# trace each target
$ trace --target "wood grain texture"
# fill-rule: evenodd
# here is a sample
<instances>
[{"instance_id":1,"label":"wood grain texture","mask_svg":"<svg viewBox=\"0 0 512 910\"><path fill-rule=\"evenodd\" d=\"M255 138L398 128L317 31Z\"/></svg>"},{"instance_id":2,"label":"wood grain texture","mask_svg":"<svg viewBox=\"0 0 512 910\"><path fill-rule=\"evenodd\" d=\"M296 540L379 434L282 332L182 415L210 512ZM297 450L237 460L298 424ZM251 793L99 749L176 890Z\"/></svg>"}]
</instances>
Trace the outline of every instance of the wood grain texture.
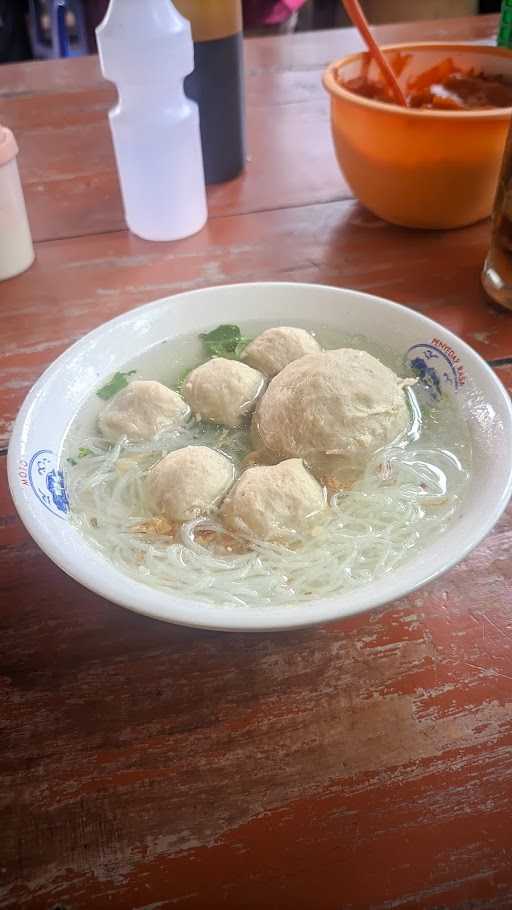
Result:
<instances>
[{"instance_id":1,"label":"wood grain texture","mask_svg":"<svg viewBox=\"0 0 512 910\"><path fill-rule=\"evenodd\" d=\"M33 234L36 241L118 230L125 226L107 114L116 97L115 89L102 80L96 57L73 60L3 66L0 94L0 120L15 131L20 147L19 162ZM348 198L351 194L338 169L331 146L328 99L321 85L321 72L330 61L361 46L353 29L316 33L313 41L308 34L247 42L248 158L246 175L227 184L209 188L210 217ZM384 41L465 39L488 41L495 36L496 16L466 20L451 20L382 27L379 33Z\"/></svg>"},{"instance_id":2,"label":"wood grain texture","mask_svg":"<svg viewBox=\"0 0 512 910\"><path fill-rule=\"evenodd\" d=\"M287 634L229 635L176 628L131 614L86 591L48 561L19 522L7 489L4 457L0 458L0 910L168 910L178 907L199 910L509 910L512 905L511 817L512 779L512 509L472 555L439 581L387 608L325 627ZM0 116L14 124L22 144L22 170L38 242L36 265L22 276L0 285L0 447L6 444L16 410L33 381L63 349L101 322L151 299L202 286L259 279L300 280L358 288L397 299L447 325L490 360L507 360L495 369L512 391L512 316L489 305L480 289L479 274L489 237L488 223L451 233L408 232L385 225L350 199L332 165L325 101L318 80L323 65L358 45L353 31L247 42L249 118L254 155L245 178L210 192L212 217L202 233L175 244L147 244L124 231L105 118L113 94L101 81L95 58L2 67ZM379 28L380 39L440 38L493 39L496 17Z\"/></svg>"},{"instance_id":3,"label":"wood grain texture","mask_svg":"<svg viewBox=\"0 0 512 910\"><path fill-rule=\"evenodd\" d=\"M174 244L150 244L123 231L38 244L37 263L23 275L2 285L7 305L2 308L2 347L0 351L0 445L4 444L21 401L44 367L72 342L103 321L153 299L207 285L258 280L306 281L356 288L392 298L411 306L452 329L489 359L512 354L512 320L509 314L490 306L480 288L480 271L489 240L488 223L449 233L409 231L390 227L364 210L355 201L342 202L213 219L200 234Z\"/></svg>"},{"instance_id":4,"label":"wood grain texture","mask_svg":"<svg viewBox=\"0 0 512 910\"><path fill-rule=\"evenodd\" d=\"M0 908L49 908L61 902L74 910L145 907L314 908L318 910L457 907L507 908L512 900L509 803L512 784L512 675L511 570L512 516L510 512L476 553L440 581L386 609L320 629L279 635L224 635L180 629L132 615L88 593L50 564L15 521L0 529L2 577L9 596L3 606L0 641L3 735L0 853L7 875L0 893Z\"/></svg>"},{"instance_id":5,"label":"wood grain texture","mask_svg":"<svg viewBox=\"0 0 512 910\"><path fill-rule=\"evenodd\" d=\"M512 361L510 364L496 368L495 371L500 378L500 379L511 394L512 394Z\"/></svg>"},{"instance_id":6,"label":"wood grain texture","mask_svg":"<svg viewBox=\"0 0 512 910\"><path fill-rule=\"evenodd\" d=\"M20 149L19 163L33 235L36 241L117 230L125 227L107 112L114 98L113 93L101 90L79 94L79 101L67 95L51 95L51 118L61 125L38 125L34 122L44 115L39 98L0 102L0 117L16 134ZM274 115L267 106L253 108L248 119L248 145L250 152L245 175L231 182L209 188L208 199L210 217L284 207L348 197L350 193L340 173L331 147L328 103L327 96L315 100L286 104ZM326 141L310 143L311 137L320 131Z\"/></svg>"},{"instance_id":7,"label":"wood grain texture","mask_svg":"<svg viewBox=\"0 0 512 910\"><path fill-rule=\"evenodd\" d=\"M338 56L361 49L361 42L354 28L344 28L312 33L308 32L245 41L246 74L248 78L247 92L250 99L253 87L251 79L258 74L292 73L299 70L321 69ZM18 95L35 95L66 91L70 92L87 90L104 84L96 55L72 59L3 65L0 89L0 98ZM382 25L374 30L381 43L392 43L422 40L494 42L499 18L496 14L484 16ZM276 103L275 99L269 98L269 103Z\"/></svg>"}]
</instances>

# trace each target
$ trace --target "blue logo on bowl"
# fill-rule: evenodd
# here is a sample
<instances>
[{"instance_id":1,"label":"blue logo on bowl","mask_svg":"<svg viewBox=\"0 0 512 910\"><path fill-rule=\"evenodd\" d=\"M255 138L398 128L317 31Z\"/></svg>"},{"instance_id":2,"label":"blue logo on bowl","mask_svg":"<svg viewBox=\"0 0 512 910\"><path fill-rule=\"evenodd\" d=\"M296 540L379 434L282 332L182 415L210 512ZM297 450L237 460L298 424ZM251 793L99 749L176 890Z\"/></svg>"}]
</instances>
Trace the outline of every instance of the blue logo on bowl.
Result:
<instances>
[{"instance_id":1,"label":"blue logo on bowl","mask_svg":"<svg viewBox=\"0 0 512 910\"><path fill-rule=\"evenodd\" d=\"M445 391L457 392L465 383L465 375L464 368L456 352L446 344L435 337L431 343L423 343L412 346L407 352L406 359L409 366L419 378L423 385L428 391L433 400L438 400Z\"/></svg>"},{"instance_id":2,"label":"blue logo on bowl","mask_svg":"<svg viewBox=\"0 0 512 910\"><path fill-rule=\"evenodd\" d=\"M69 503L66 491L63 472L58 467L57 456L50 450L43 449L35 453L30 460L28 467L28 480L33 491L41 503L53 514L59 517L64 517L69 511Z\"/></svg>"}]
</instances>

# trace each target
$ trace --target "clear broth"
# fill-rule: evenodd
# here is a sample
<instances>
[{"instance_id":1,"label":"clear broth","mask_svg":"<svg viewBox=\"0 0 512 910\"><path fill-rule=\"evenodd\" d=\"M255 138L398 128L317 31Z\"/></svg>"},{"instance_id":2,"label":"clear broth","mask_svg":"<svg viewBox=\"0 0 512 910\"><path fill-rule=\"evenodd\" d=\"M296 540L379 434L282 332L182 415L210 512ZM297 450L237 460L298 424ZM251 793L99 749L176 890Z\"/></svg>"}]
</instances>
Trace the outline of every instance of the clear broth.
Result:
<instances>
[{"instance_id":1,"label":"clear broth","mask_svg":"<svg viewBox=\"0 0 512 910\"><path fill-rule=\"evenodd\" d=\"M186 428L163 434L151 443L110 446L97 434L96 419L104 403L94 394L76 416L64 441L62 459L71 506L71 518L87 539L124 572L143 583L193 599L247 607L291 603L340 594L394 571L450 526L459 513L471 467L471 446L466 424L449 396L434 404L419 384L410 394L411 426L407 436L374 454L360 479L350 489L333 496L323 518L288 545L248 542L224 536L213 515L173 531L162 522L155 523L144 498L144 479L150 467L171 450L196 442L218 448L231 457L238 472L251 447L249 425L232 431L209 423L191 422ZM198 335L188 335L154 345L124 365L123 371L136 370L135 379L157 379L173 389L184 372L206 360ZM325 349L349 347L367 350L402 377L410 375L401 355L361 336L349 336L329 327L315 328L296 320L293 324L310 330ZM250 321L240 325L243 336L254 337L269 326L269 322ZM81 446L93 452L72 465Z\"/></svg>"}]
</instances>

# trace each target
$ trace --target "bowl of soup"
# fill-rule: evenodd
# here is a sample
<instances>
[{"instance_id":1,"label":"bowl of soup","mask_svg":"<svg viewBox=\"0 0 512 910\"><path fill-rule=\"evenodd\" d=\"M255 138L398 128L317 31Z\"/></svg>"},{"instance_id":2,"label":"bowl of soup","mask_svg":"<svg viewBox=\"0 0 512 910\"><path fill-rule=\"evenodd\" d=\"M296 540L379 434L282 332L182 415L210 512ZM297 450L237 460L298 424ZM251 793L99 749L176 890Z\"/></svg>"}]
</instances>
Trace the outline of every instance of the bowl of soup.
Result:
<instances>
[{"instance_id":1,"label":"bowl of soup","mask_svg":"<svg viewBox=\"0 0 512 910\"><path fill-rule=\"evenodd\" d=\"M512 109L512 55L508 49L460 44L436 43L388 45L384 51L408 99L409 107L401 107L392 102L376 65L365 52L352 54L331 64L324 73L323 83L331 98L331 125L336 155L341 170L357 198L376 215L394 224L413 228L442 229L462 227L486 218L491 212Z\"/></svg>"},{"instance_id":2,"label":"bowl of soup","mask_svg":"<svg viewBox=\"0 0 512 910\"><path fill-rule=\"evenodd\" d=\"M134 309L92 331L56 360L36 383L17 416L8 452L9 483L17 510L30 533L50 559L85 586L113 602L146 615L185 625L228 630L286 629L340 619L399 598L439 575L467 554L492 527L505 506L511 491L512 413L508 394L491 370L472 349L441 326L396 303L352 290L303 284L259 283L187 292Z\"/></svg>"}]
</instances>

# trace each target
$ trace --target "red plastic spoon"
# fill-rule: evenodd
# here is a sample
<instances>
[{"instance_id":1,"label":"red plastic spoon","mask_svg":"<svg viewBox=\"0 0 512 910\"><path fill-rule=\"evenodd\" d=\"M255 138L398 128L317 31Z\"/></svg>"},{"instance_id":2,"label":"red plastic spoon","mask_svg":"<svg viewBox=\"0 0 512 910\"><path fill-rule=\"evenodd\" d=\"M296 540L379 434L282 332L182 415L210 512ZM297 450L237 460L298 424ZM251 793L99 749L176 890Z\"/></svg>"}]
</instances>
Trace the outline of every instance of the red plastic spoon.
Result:
<instances>
[{"instance_id":1,"label":"red plastic spoon","mask_svg":"<svg viewBox=\"0 0 512 910\"><path fill-rule=\"evenodd\" d=\"M407 106L407 100L402 90L394 73L370 30L368 22L358 0L341 0L346 12L353 24L358 30L370 53L379 67L383 76L391 89L394 98L398 105Z\"/></svg>"}]
</instances>

